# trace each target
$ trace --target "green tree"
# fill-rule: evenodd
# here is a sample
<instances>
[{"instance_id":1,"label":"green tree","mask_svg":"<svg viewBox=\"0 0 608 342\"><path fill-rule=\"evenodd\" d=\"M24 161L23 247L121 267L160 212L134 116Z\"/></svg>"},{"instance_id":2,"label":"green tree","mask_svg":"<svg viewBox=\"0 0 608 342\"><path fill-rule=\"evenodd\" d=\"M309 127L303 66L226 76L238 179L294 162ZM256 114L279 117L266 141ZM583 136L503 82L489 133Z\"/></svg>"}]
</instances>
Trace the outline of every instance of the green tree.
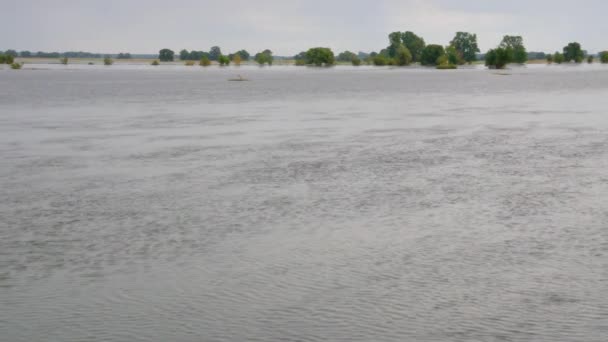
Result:
<instances>
[{"instance_id":1,"label":"green tree","mask_svg":"<svg viewBox=\"0 0 608 342\"><path fill-rule=\"evenodd\" d=\"M208 56L204 55L201 59L199 63L200 66L206 67L212 64Z\"/></svg>"},{"instance_id":2,"label":"green tree","mask_svg":"<svg viewBox=\"0 0 608 342\"><path fill-rule=\"evenodd\" d=\"M553 61L558 64L562 64L564 62L565 58L563 54L558 52L556 52L553 56Z\"/></svg>"},{"instance_id":3,"label":"green tree","mask_svg":"<svg viewBox=\"0 0 608 342\"><path fill-rule=\"evenodd\" d=\"M345 51L341 53L335 58L339 61L344 62L351 62L355 56L356 58L357 56L357 55L350 51Z\"/></svg>"},{"instance_id":4,"label":"green tree","mask_svg":"<svg viewBox=\"0 0 608 342\"><path fill-rule=\"evenodd\" d=\"M587 60L588 63L591 64L594 62L594 56L592 55L588 55Z\"/></svg>"},{"instance_id":5,"label":"green tree","mask_svg":"<svg viewBox=\"0 0 608 342\"><path fill-rule=\"evenodd\" d=\"M18 70L22 68L23 63L11 63L11 69L16 70Z\"/></svg>"},{"instance_id":6,"label":"green tree","mask_svg":"<svg viewBox=\"0 0 608 342\"><path fill-rule=\"evenodd\" d=\"M408 31L403 33L401 38L402 42L405 46L410 52L412 56L412 62L420 62L423 51L426 45L424 39L418 36L414 32Z\"/></svg>"},{"instance_id":7,"label":"green tree","mask_svg":"<svg viewBox=\"0 0 608 342\"><path fill-rule=\"evenodd\" d=\"M166 48L159 51L159 57L158 59L162 62L170 62L174 61L174 52L171 50Z\"/></svg>"},{"instance_id":8,"label":"green tree","mask_svg":"<svg viewBox=\"0 0 608 342\"><path fill-rule=\"evenodd\" d=\"M568 62L574 61L576 63L580 63L583 61L584 57L584 53L581 48L580 44L576 42L572 42L567 45L563 50L564 59L567 63Z\"/></svg>"},{"instance_id":9,"label":"green tree","mask_svg":"<svg viewBox=\"0 0 608 342\"><path fill-rule=\"evenodd\" d=\"M356 54L352 59L351 62L353 66L360 66L362 61L361 60Z\"/></svg>"},{"instance_id":10,"label":"green tree","mask_svg":"<svg viewBox=\"0 0 608 342\"><path fill-rule=\"evenodd\" d=\"M464 64L464 62L460 54L456 49L454 46L451 45L445 48L445 55L447 59L448 64L455 65L459 65Z\"/></svg>"},{"instance_id":11,"label":"green tree","mask_svg":"<svg viewBox=\"0 0 608 342\"><path fill-rule=\"evenodd\" d=\"M335 64L335 57L333 51L329 48L318 47L309 49L306 53L306 63L310 65L323 66L323 65L327 66L331 66Z\"/></svg>"},{"instance_id":12,"label":"green tree","mask_svg":"<svg viewBox=\"0 0 608 342\"><path fill-rule=\"evenodd\" d=\"M8 49L10 50L6 50L4 54L8 56L10 56L14 58L18 57L19 55L17 51L16 50Z\"/></svg>"},{"instance_id":13,"label":"green tree","mask_svg":"<svg viewBox=\"0 0 608 342\"><path fill-rule=\"evenodd\" d=\"M601 63L606 64L608 63L608 51L604 51L599 53L600 61Z\"/></svg>"},{"instance_id":14,"label":"green tree","mask_svg":"<svg viewBox=\"0 0 608 342\"><path fill-rule=\"evenodd\" d=\"M249 61L250 57L250 53L244 49L237 52L235 53L238 54L240 56L243 61Z\"/></svg>"},{"instance_id":15,"label":"green tree","mask_svg":"<svg viewBox=\"0 0 608 342\"><path fill-rule=\"evenodd\" d=\"M220 47L216 46L214 46L210 49L209 54L209 59L213 61L219 61L219 57L223 55L222 54Z\"/></svg>"},{"instance_id":16,"label":"green tree","mask_svg":"<svg viewBox=\"0 0 608 342\"><path fill-rule=\"evenodd\" d=\"M512 60L512 53L507 49L498 47L498 48L489 50L486 54L485 59L485 65L492 69L504 69L507 64Z\"/></svg>"},{"instance_id":17,"label":"green tree","mask_svg":"<svg viewBox=\"0 0 608 342\"><path fill-rule=\"evenodd\" d=\"M553 55L549 54L546 57L547 62L548 64L552 64L554 59Z\"/></svg>"},{"instance_id":18,"label":"green tree","mask_svg":"<svg viewBox=\"0 0 608 342\"><path fill-rule=\"evenodd\" d=\"M115 62L109 57L105 57L104 60L104 65L109 66L113 64Z\"/></svg>"},{"instance_id":19,"label":"green tree","mask_svg":"<svg viewBox=\"0 0 608 342\"><path fill-rule=\"evenodd\" d=\"M509 54L512 56L512 60L509 61L509 63L516 63L523 64L527 62L528 58L528 54L524 45L523 37L519 36L513 36L505 35L499 47L504 49L509 50Z\"/></svg>"},{"instance_id":20,"label":"green tree","mask_svg":"<svg viewBox=\"0 0 608 342\"><path fill-rule=\"evenodd\" d=\"M218 62L220 65L221 66L226 66L230 64L230 59L227 57L229 56L221 55L218 58Z\"/></svg>"},{"instance_id":21,"label":"green tree","mask_svg":"<svg viewBox=\"0 0 608 342\"><path fill-rule=\"evenodd\" d=\"M422 65L429 66L436 66L439 58L440 57L445 54L444 46L432 44L426 46L422 52L421 59L420 61Z\"/></svg>"},{"instance_id":22,"label":"green tree","mask_svg":"<svg viewBox=\"0 0 608 342\"><path fill-rule=\"evenodd\" d=\"M182 51L181 49L179 56L180 56L180 60L185 61L190 59L190 52L188 50L184 49Z\"/></svg>"},{"instance_id":23,"label":"green tree","mask_svg":"<svg viewBox=\"0 0 608 342\"><path fill-rule=\"evenodd\" d=\"M471 63L476 60L476 53L480 52L477 42L477 35L466 32L457 32L450 45L455 47L455 48L461 56L461 60L468 63Z\"/></svg>"},{"instance_id":24,"label":"green tree","mask_svg":"<svg viewBox=\"0 0 608 342\"><path fill-rule=\"evenodd\" d=\"M396 65L403 66L409 65L411 63L412 59L412 55L408 49L406 48L404 44L400 43L399 47L397 49L396 54L394 58Z\"/></svg>"},{"instance_id":25,"label":"green tree","mask_svg":"<svg viewBox=\"0 0 608 342\"><path fill-rule=\"evenodd\" d=\"M386 53L385 53L388 57L392 58L396 57L397 53L397 49L402 45L402 33L400 32L393 32L389 34L389 46L386 50Z\"/></svg>"},{"instance_id":26,"label":"green tree","mask_svg":"<svg viewBox=\"0 0 608 342\"><path fill-rule=\"evenodd\" d=\"M271 50L267 49L261 52L260 52L255 55L254 60L260 65L266 65L264 64L272 65L273 63L273 55Z\"/></svg>"}]
</instances>

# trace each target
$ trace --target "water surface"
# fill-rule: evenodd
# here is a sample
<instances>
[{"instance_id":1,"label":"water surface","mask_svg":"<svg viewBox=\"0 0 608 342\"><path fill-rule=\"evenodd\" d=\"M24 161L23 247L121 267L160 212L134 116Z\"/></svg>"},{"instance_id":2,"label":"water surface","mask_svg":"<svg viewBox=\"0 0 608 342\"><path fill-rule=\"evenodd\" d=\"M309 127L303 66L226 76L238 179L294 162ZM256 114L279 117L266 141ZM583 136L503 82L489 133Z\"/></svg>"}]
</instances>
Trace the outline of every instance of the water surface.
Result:
<instances>
[{"instance_id":1,"label":"water surface","mask_svg":"<svg viewBox=\"0 0 608 342\"><path fill-rule=\"evenodd\" d=\"M597 65L514 68L501 73L474 68L443 72L428 69L251 67L225 68L122 66L26 66L25 71L0 70L0 336L7 341L585 341L606 341L608 326L608 67ZM250 82L227 82L240 73Z\"/></svg>"}]
</instances>

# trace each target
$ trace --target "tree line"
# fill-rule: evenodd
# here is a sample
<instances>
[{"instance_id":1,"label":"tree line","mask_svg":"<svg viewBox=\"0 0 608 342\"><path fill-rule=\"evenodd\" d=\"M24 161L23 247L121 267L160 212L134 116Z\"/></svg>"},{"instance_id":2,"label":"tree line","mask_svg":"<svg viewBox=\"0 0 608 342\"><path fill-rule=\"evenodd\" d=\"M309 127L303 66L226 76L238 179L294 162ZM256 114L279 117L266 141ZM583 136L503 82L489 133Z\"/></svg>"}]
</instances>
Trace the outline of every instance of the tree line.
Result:
<instances>
[{"instance_id":1,"label":"tree line","mask_svg":"<svg viewBox=\"0 0 608 342\"><path fill-rule=\"evenodd\" d=\"M94 53L79 51L55 52L42 52L44 51L34 52L28 51L26 50L18 52L15 50L10 49L5 51L2 55L8 55L14 58L20 57L25 58L88 58L92 59L105 58L130 59L134 57L129 53L119 53L114 55L110 54L106 54Z\"/></svg>"},{"instance_id":2,"label":"tree line","mask_svg":"<svg viewBox=\"0 0 608 342\"><path fill-rule=\"evenodd\" d=\"M382 66L386 65L405 66L416 63L441 69L452 69L465 64L470 64L481 58L489 68L500 69L511 63L524 64L530 59L544 59L549 63L582 63L585 59L591 64L594 60L594 56L587 53L578 42L569 43L560 51L550 54L542 52L527 52L523 37L506 35L496 47L481 55L476 34L467 32L457 32L452 40L447 45L435 44L427 44L423 38L411 31L404 32L393 32L388 35L388 46L378 52L358 52L344 51L336 55L329 47L315 47L292 56L296 65L331 66L339 62L351 63L356 66L363 64ZM173 62L177 58L190 66L197 62L202 66L208 66L214 61L220 65L239 64L252 60L261 65L272 65L275 58L271 50L267 49L252 55L244 49L225 55L219 46L213 46L207 51L181 50L177 56L173 50L165 48L159 51L158 60L151 64L157 65L161 62ZM38 52L7 50L0 54L3 60L25 57L60 58L62 62L70 58L105 58L106 63L110 58L123 59L132 59L132 55L128 52L109 55L79 51L57 52ZM601 63L608 63L608 50L597 54Z\"/></svg>"},{"instance_id":3,"label":"tree line","mask_svg":"<svg viewBox=\"0 0 608 342\"><path fill-rule=\"evenodd\" d=\"M181 50L178 57L181 61L185 61L187 65L194 65L193 61L199 61L199 65L204 66L210 65L212 61L214 61L223 66L232 63L239 65L241 62L250 60L252 56L247 50L242 50L226 55L223 54L219 46L214 46L208 51L199 51L195 50L189 51L186 49ZM257 53L252 59L260 65L272 65L274 59L272 51L268 49ZM174 51L167 48L159 50L158 60L162 62L172 62L176 60L176 55ZM153 63L153 65L158 65L158 63Z\"/></svg>"}]
</instances>

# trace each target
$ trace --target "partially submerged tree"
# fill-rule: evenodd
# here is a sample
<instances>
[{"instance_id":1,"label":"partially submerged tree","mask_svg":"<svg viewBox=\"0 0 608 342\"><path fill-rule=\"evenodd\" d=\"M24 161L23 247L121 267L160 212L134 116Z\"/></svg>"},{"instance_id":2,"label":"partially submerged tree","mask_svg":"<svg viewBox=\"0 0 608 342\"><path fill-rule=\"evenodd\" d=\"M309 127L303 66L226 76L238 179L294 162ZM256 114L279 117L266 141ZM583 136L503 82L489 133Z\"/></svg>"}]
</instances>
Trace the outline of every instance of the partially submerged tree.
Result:
<instances>
[{"instance_id":1,"label":"partially submerged tree","mask_svg":"<svg viewBox=\"0 0 608 342\"><path fill-rule=\"evenodd\" d=\"M60 59L60 63L64 65L68 65L69 61L67 57L63 57Z\"/></svg>"},{"instance_id":2,"label":"partially submerged tree","mask_svg":"<svg viewBox=\"0 0 608 342\"><path fill-rule=\"evenodd\" d=\"M354 53L350 51L345 51L341 53L336 57L337 62L338 61L343 62L350 62L352 61L354 57L356 57L358 56Z\"/></svg>"},{"instance_id":3,"label":"partially submerged tree","mask_svg":"<svg viewBox=\"0 0 608 342\"><path fill-rule=\"evenodd\" d=\"M156 66L160 65L159 61L158 60L154 60L151 64L152 66Z\"/></svg>"},{"instance_id":4,"label":"partially submerged tree","mask_svg":"<svg viewBox=\"0 0 608 342\"><path fill-rule=\"evenodd\" d=\"M489 50L486 54L485 59L485 65L492 69L503 69L512 59L511 52L504 48L498 48Z\"/></svg>"},{"instance_id":5,"label":"partially submerged tree","mask_svg":"<svg viewBox=\"0 0 608 342\"><path fill-rule=\"evenodd\" d=\"M403 66L409 65L412 61L412 55L408 49L402 44L401 43L397 49L394 59L396 65Z\"/></svg>"},{"instance_id":6,"label":"partially submerged tree","mask_svg":"<svg viewBox=\"0 0 608 342\"><path fill-rule=\"evenodd\" d=\"M323 66L331 66L335 64L335 57L333 51L329 48L319 47L309 49L306 53L306 63L310 65Z\"/></svg>"},{"instance_id":7,"label":"partially submerged tree","mask_svg":"<svg viewBox=\"0 0 608 342\"><path fill-rule=\"evenodd\" d=\"M528 56L526 49L524 45L523 38L520 36L513 36L505 35L499 47L508 50L509 54L513 58L508 63L516 63L523 64L527 62Z\"/></svg>"},{"instance_id":8,"label":"partially submerged tree","mask_svg":"<svg viewBox=\"0 0 608 342\"><path fill-rule=\"evenodd\" d=\"M420 62L422 52L426 45L424 39L418 36L414 33L410 31L406 31L401 35L402 42L405 46L410 52L412 56L412 62Z\"/></svg>"},{"instance_id":9,"label":"partially submerged tree","mask_svg":"<svg viewBox=\"0 0 608 342\"><path fill-rule=\"evenodd\" d=\"M604 64L607 64L608 62L608 51L604 51L599 53L600 62Z\"/></svg>"},{"instance_id":10,"label":"partially submerged tree","mask_svg":"<svg viewBox=\"0 0 608 342\"><path fill-rule=\"evenodd\" d=\"M594 56L592 55L588 55L587 60L588 64L592 64L594 61Z\"/></svg>"},{"instance_id":11,"label":"partially submerged tree","mask_svg":"<svg viewBox=\"0 0 608 342\"><path fill-rule=\"evenodd\" d=\"M477 42L477 35L466 32L457 32L456 35L450 43L450 45L454 47L461 57L461 61L463 61L467 63L471 63L476 60L476 54L480 51Z\"/></svg>"},{"instance_id":12,"label":"partially submerged tree","mask_svg":"<svg viewBox=\"0 0 608 342\"><path fill-rule=\"evenodd\" d=\"M188 50L184 49L182 51L181 49L179 56L180 56L180 60L185 61L190 59L190 52Z\"/></svg>"},{"instance_id":13,"label":"partially submerged tree","mask_svg":"<svg viewBox=\"0 0 608 342\"><path fill-rule=\"evenodd\" d=\"M573 61L576 63L580 63L583 61L584 57L584 53L582 49L580 44L577 42L572 42L563 48L564 61L569 62Z\"/></svg>"},{"instance_id":14,"label":"partially submerged tree","mask_svg":"<svg viewBox=\"0 0 608 342\"><path fill-rule=\"evenodd\" d=\"M209 59L213 61L219 61L220 56L222 56L222 54L221 50L219 46L214 46L210 49L209 54Z\"/></svg>"},{"instance_id":15,"label":"partially submerged tree","mask_svg":"<svg viewBox=\"0 0 608 342\"><path fill-rule=\"evenodd\" d=\"M170 62L174 61L174 52L171 50L166 48L159 51L159 57L158 59L163 62Z\"/></svg>"},{"instance_id":16,"label":"partially submerged tree","mask_svg":"<svg viewBox=\"0 0 608 342\"><path fill-rule=\"evenodd\" d=\"M558 52L554 52L556 53L553 56L553 61L558 64L562 64L564 62L565 58L563 54Z\"/></svg>"},{"instance_id":17,"label":"partially submerged tree","mask_svg":"<svg viewBox=\"0 0 608 342\"><path fill-rule=\"evenodd\" d=\"M362 61L361 60L356 54L352 59L351 62L353 66L360 66Z\"/></svg>"},{"instance_id":18,"label":"partially submerged tree","mask_svg":"<svg viewBox=\"0 0 608 342\"><path fill-rule=\"evenodd\" d=\"M264 50L265 51L260 52L255 55L254 59L258 64L262 66L266 64L271 65L273 64L273 59L274 59L272 51L268 49Z\"/></svg>"},{"instance_id":19,"label":"partially submerged tree","mask_svg":"<svg viewBox=\"0 0 608 342\"><path fill-rule=\"evenodd\" d=\"M104 61L104 65L109 66L113 64L115 62L109 57L105 57L103 63Z\"/></svg>"},{"instance_id":20,"label":"partially submerged tree","mask_svg":"<svg viewBox=\"0 0 608 342\"><path fill-rule=\"evenodd\" d=\"M429 66L436 66L439 58L445 54L444 46L433 44L426 46L422 52L421 59L420 61L422 65Z\"/></svg>"},{"instance_id":21,"label":"partially submerged tree","mask_svg":"<svg viewBox=\"0 0 608 342\"><path fill-rule=\"evenodd\" d=\"M229 56L221 55L218 58L218 62L220 65L221 66L226 66L230 64L230 59L227 57Z\"/></svg>"}]
</instances>

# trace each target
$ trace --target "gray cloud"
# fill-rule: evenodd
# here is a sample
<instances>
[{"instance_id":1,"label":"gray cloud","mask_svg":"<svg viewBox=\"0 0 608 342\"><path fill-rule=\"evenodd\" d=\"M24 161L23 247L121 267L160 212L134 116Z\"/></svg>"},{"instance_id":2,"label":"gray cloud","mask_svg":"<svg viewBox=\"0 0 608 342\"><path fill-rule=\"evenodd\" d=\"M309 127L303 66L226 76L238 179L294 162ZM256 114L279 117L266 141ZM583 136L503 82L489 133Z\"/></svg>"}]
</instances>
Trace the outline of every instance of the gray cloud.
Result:
<instances>
[{"instance_id":1,"label":"gray cloud","mask_svg":"<svg viewBox=\"0 0 608 342\"><path fill-rule=\"evenodd\" d=\"M328 46L336 50L370 51L380 49L387 45L387 33L397 30L411 30L423 36L428 43L447 44L456 31L477 32L482 50L496 46L503 34L522 34L526 40L529 50L555 51L571 41L580 41L586 50L595 51L608 49L608 43L602 35L608 30L608 24L602 17L608 10L608 2L601 0L589 0L578 5L564 1L528 0L512 0L508 2L482 1L469 2L446 0L387 0L369 1L267 0L249 1L233 0L228 2L183 0L174 4L164 0L102 0L79 1L75 0L35 0L19 2L0 0L0 22L4 28L0 34L0 49L59 51L76 50L111 52L156 53L160 48L208 50L212 45L219 45L227 52L244 48L253 52L268 48L281 55L291 55L312 46Z\"/></svg>"}]
</instances>

